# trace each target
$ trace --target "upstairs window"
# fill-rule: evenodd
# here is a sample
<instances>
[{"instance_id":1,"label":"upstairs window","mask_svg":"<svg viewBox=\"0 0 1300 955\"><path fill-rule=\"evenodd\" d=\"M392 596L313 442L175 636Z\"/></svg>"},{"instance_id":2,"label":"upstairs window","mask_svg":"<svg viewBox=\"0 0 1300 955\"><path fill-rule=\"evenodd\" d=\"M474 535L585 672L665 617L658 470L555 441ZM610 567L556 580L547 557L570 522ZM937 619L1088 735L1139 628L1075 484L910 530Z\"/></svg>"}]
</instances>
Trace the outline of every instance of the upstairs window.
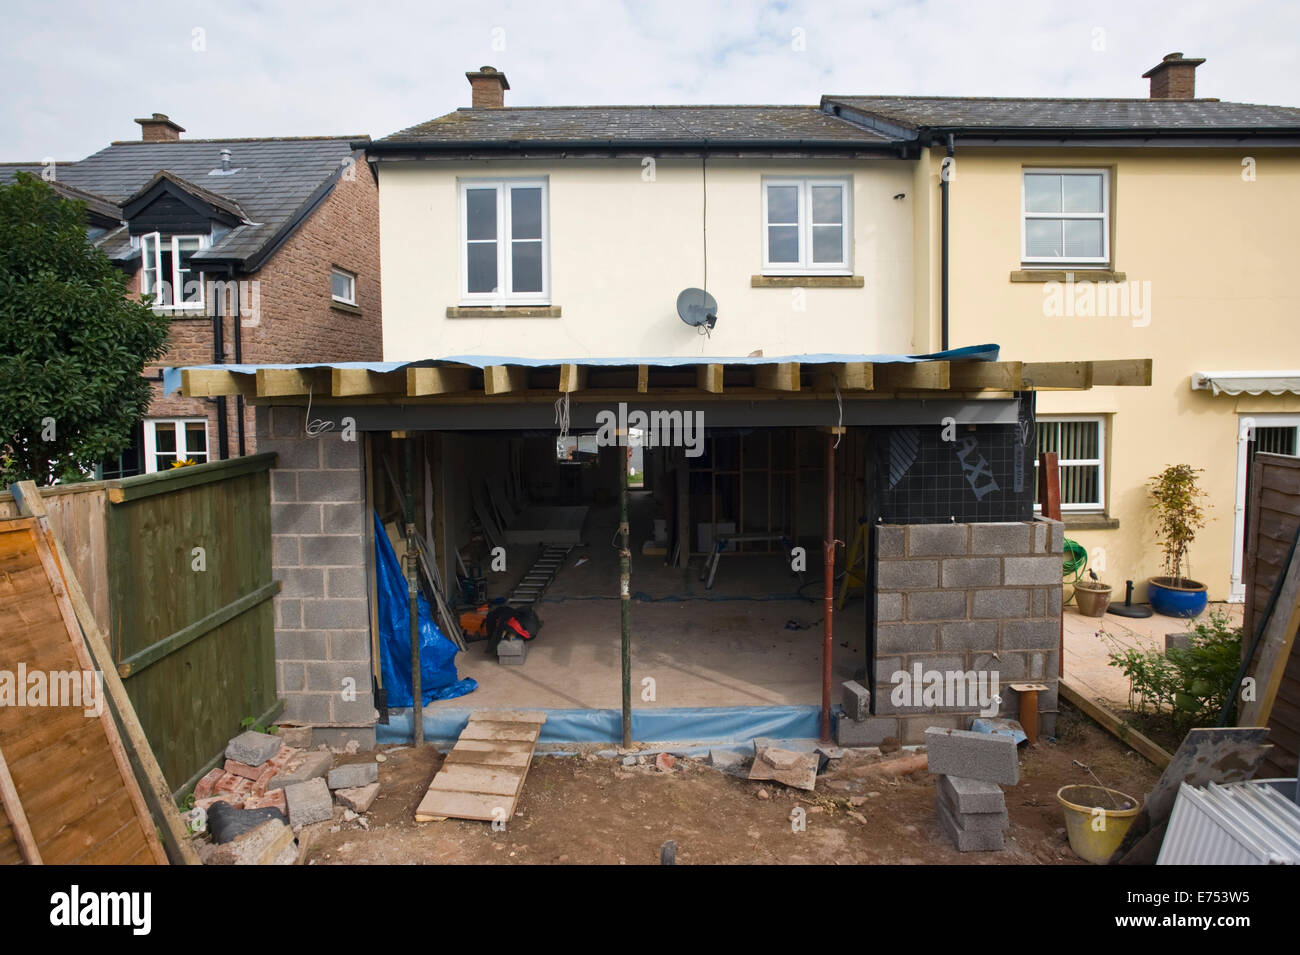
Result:
<instances>
[{"instance_id":1,"label":"upstairs window","mask_svg":"<svg viewBox=\"0 0 1300 955\"><path fill-rule=\"evenodd\" d=\"M850 181L845 179L788 179L768 178L764 180L763 203L763 271L772 274L845 274L851 270Z\"/></svg>"},{"instance_id":2,"label":"upstairs window","mask_svg":"<svg viewBox=\"0 0 1300 955\"><path fill-rule=\"evenodd\" d=\"M1109 176L1106 170L1064 170L1028 169L1023 172L1022 204L1022 262L1027 264L1080 265L1105 265L1109 263Z\"/></svg>"},{"instance_id":3,"label":"upstairs window","mask_svg":"<svg viewBox=\"0 0 1300 955\"><path fill-rule=\"evenodd\" d=\"M349 305L355 305L355 275L335 267L331 272L331 293L333 301Z\"/></svg>"},{"instance_id":4,"label":"upstairs window","mask_svg":"<svg viewBox=\"0 0 1300 955\"><path fill-rule=\"evenodd\" d=\"M191 268L191 260L194 253L207 246L208 237L200 235L163 236L156 232L141 236L142 266L141 292L154 296L154 306L164 308L204 308L204 281L202 273Z\"/></svg>"},{"instance_id":5,"label":"upstairs window","mask_svg":"<svg viewBox=\"0 0 1300 955\"><path fill-rule=\"evenodd\" d=\"M461 183L462 247L462 299L466 305L516 304L549 304L548 191L545 179L521 179L517 180L468 180Z\"/></svg>"}]
</instances>

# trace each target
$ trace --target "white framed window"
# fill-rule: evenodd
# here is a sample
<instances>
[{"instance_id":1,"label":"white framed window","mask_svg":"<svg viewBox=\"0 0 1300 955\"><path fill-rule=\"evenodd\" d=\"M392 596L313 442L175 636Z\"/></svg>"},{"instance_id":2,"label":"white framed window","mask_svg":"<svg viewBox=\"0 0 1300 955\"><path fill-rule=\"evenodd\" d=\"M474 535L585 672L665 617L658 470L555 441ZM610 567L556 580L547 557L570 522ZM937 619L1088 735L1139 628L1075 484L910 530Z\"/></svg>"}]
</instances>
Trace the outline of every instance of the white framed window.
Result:
<instances>
[{"instance_id":1,"label":"white framed window","mask_svg":"<svg viewBox=\"0 0 1300 955\"><path fill-rule=\"evenodd\" d=\"M460 184L461 212L462 303L468 305L501 304L526 304L545 305L550 303L549 268L548 181L544 179L463 180Z\"/></svg>"},{"instance_id":2,"label":"white framed window","mask_svg":"<svg viewBox=\"0 0 1300 955\"><path fill-rule=\"evenodd\" d=\"M209 246L211 236L193 235L163 236L157 232L141 235L142 268L141 293L154 295L154 306L161 308L204 308L204 274L191 269L191 259L194 253Z\"/></svg>"},{"instance_id":3,"label":"white framed window","mask_svg":"<svg viewBox=\"0 0 1300 955\"><path fill-rule=\"evenodd\" d=\"M1054 169L1024 168L1022 178L1022 262L1028 264L1051 265L1104 265L1109 263L1109 171L1105 169Z\"/></svg>"},{"instance_id":4,"label":"white framed window","mask_svg":"<svg viewBox=\"0 0 1300 955\"><path fill-rule=\"evenodd\" d=\"M763 271L767 274L845 274L851 271L851 178L787 178L765 177L763 181Z\"/></svg>"},{"instance_id":5,"label":"white framed window","mask_svg":"<svg viewBox=\"0 0 1300 955\"><path fill-rule=\"evenodd\" d=\"M332 301L355 306L355 275L339 268L332 268L330 280Z\"/></svg>"},{"instance_id":6,"label":"white framed window","mask_svg":"<svg viewBox=\"0 0 1300 955\"><path fill-rule=\"evenodd\" d=\"M200 464L208 461L208 422L206 418L188 419L144 419L145 473L170 470L177 461L190 460Z\"/></svg>"},{"instance_id":7,"label":"white framed window","mask_svg":"<svg viewBox=\"0 0 1300 955\"><path fill-rule=\"evenodd\" d=\"M1103 511L1105 506L1104 482L1105 419L1101 417L1063 416L1042 416L1037 419L1037 452L1055 452L1058 456L1062 511ZM1036 500L1035 509L1041 510Z\"/></svg>"}]
</instances>

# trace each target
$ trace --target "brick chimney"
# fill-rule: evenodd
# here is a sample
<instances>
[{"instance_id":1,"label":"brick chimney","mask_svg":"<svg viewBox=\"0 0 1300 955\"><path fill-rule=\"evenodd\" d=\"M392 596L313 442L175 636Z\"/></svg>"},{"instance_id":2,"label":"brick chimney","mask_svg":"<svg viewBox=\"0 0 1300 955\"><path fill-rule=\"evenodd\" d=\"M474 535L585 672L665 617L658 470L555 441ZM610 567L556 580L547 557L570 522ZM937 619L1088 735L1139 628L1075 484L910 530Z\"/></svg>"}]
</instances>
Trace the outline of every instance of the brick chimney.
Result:
<instances>
[{"instance_id":1,"label":"brick chimney","mask_svg":"<svg viewBox=\"0 0 1300 955\"><path fill-rule=\"evenodd\" d=\"M1206 61L1202 58L1185 58L1181 52L1173 52L1163 57L1161 63L1144 73L1142 77L1150 79L1149 99L1180 100L1190 100L1195 98L1195 69Z\"/></svg>"},{"instance_id":2,"label":"brick chimney","mask_svg":"<svg viewBox=\"0 0 1300 955\"><path fill-rule=\"evenodd\" d=\"M466 75L470 82L472 94L472 105L473 109L494 108L502 108L504 104L504 91L510 88L505 75L491 66L482 66L479 71L467 72Z\"/></svg>"},{"instance_id":3,"label":"brick chimney","mask_svg":"<svg viewBox=\"0 0 1300 955\"><path fill-rule=\"evenodd\" d=\"M154 112L150 118L138 118L134 121L142 126L142 142L152 142L179 141L180 133L185 131L183 127L170 120L167 115Z\"/></svg>"}]
</instances>

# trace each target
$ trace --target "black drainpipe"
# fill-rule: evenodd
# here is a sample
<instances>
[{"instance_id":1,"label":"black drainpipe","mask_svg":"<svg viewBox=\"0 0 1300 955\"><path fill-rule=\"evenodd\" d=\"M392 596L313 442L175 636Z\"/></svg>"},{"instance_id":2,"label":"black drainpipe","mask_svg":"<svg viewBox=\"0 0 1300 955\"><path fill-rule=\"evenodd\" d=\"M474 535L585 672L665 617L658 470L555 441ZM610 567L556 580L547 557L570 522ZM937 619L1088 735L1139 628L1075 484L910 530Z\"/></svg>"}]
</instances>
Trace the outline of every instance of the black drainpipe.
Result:
<instances>
[{"instance_id":1,"label":"black drainpipe","mask_svg":"<svg viewBox=\"0 0 1300 955\"><path fill-rule=\"evenodd\" d=\"M219 429L218 436L219 460L226 460L229 456L229 443L227 431L228 420L227 415L227 408L225 396L217 396L216 403ZM212 301L213 309L213 364L224 364L223 326L222 309L215 307L216 303Z\"/></svg>"},{"instance_id":2,"label":"black drainpipe","mask_svg":"<svg viewBox=\"0 0 1300 955\"><path fill-rule=\"evenodd\" d=\"M949 348L949 190L953 164L949 163L946 170L941 165L941 325L941 351ZM946 157L951 158L955 154L953 134L948 133L946 143Z\"/></svg>"},{"instance_id":3,"label":"black drainpipe","mask_svg":"<svg viewBox=\"0 0 1300 955\"><path fill-rule=\"evenodd\" d=\"M241 332L242 318L240 310L240 298L239 283L235 278L233 268L230 269L231 280L235 282L236 289L231 310L233 318L234 352L234 364L242 364L242 336ZM242 457L246 455L245 418L244 397L240 393L236 398L238 455Z\"/></svg>"}]
</instances>

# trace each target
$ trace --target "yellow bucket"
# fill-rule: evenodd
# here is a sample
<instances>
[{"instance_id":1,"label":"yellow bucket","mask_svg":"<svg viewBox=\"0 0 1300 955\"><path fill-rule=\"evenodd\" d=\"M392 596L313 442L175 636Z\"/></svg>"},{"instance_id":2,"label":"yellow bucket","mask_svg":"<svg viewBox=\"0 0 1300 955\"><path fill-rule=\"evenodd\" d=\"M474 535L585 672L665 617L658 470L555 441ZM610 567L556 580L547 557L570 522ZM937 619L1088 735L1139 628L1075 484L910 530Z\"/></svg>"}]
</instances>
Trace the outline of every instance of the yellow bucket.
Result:
<instances>
[{"instance_id":1,"label":"yellow bucket","mask_svg":"<svg viewBox=\"0 0 1300 955\"><path fill-rule=\"evenodd\" d=\"M1081 859L1096 864L1105 864L1120 844L1133 822L1140 808L1137 800L1121 792L1094 785L1067 785L1058 790L1056 795L1064 810L1068 839L1071 848Z\"/></svg>"}]
</instances>

